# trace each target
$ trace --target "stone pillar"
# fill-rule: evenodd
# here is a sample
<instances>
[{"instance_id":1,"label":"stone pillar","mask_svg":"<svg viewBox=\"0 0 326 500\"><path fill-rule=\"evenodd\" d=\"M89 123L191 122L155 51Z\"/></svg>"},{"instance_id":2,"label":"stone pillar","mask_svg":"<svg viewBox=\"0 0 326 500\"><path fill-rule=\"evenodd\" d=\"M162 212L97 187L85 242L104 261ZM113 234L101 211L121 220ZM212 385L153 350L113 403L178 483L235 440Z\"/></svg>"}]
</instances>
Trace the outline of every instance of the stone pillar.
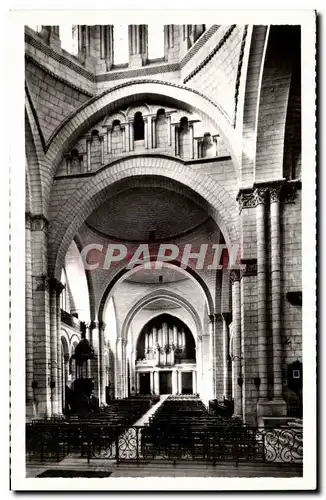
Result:
<instances>
[{"instance_id":1,"label":"stone pillar","mask_svg":"<svg viewBox=\"0 0 326 500\"><path fill-rule=\"evenodd\" d=\"M128 126L129 124L129 150L130 152L134 150L134 128L133 121L129 121Z\"/></svg>"},{"instance_id":2,"label":"stone pillar","mask_svg":"<svg viewBox=\"0 0 326 500\"><path fill-rule=\"evenodd\" d=\"M129 63L130 67L135 68L140 67L147 62L147 25L129 25L128 33L129 35Z\"/></svg>"},{"instance_id":3,"label":"stone pillar","mask_svg":"<svg viewBox=\"0 0 326 500\"><path fill-rule=\"evenodd\" d=\"M138 372L136 372L136 393L139 393L140 387L140 373Z\"/></svg>"},{"instance_id":4,"label":"stone pillar","mask_svg":"<svg viewBox=\"0 0 326 500\"><path fill-rule=\"evenodd\" d=\"M223 395L227 400L231 400L231 360L229 354L229 345L230 339L229 330L229 326L231 322L231 313L227 312L222 314L223 322Z\"/></svg>"},{"instance_id":5,"label":"stone pillar","mask_svg":"<svg viewBox=\"0 0 326 500\"><path fill-rule=\"evenodd\" d=\"M216 397L215 374L215 362L214 339L214 335L215 331L214 327L215 321L215 315L213 314L209 316L209 365L210 377L211 395L211 399L214 399Z\"/></svg>"},{"instance_id":6,"label":"stone pillar","mask_svg":"<svg viewBox=\"0 0 326 500\"><path fill-rule=\"evenodd\" d=\"M130 126L129 122L126 122L125 125L125 151L128 152L130 151Z\"/></svg>"},{"instance_id":7,"label":"stone pillar","mask_svg":"<svg viewBox=\"0 0 326 500\"><path fill-rule=\"evenodd\" d=\"M102 404L106 404L105 389L106 372L105 370L104 347L104 329L105 329L104 325L101 321L99 324L99 381L99 403Z\"/></svg>"},{"instance_id":8,"label":"stone pillar","mask_svg":"<svg viewBox=\"0 0 326 500\"><path fill-rule=\"evenodd\" d=\"M232 306L233 328L233 350L234 354L233 359L233 367L235 379L234 390L234 416L242 418L242 386L241 357L241 315L240 292L240 276L238 271L231 271L232 289Z\"/></svg>"},{"instance_id":9,"label":"stone pillar","mask_svg":"<svg viewBox=\"0 0 326 500\"><path fill-rule=\"evenodd\" d=\"M34 365L33 367L34 358L33 317L32 268L31 229L31 218L29 214L26 214L25 223L25 311L26 333L25 347L26 365L25 364L26 374L25 380L26 386L26 419L29 421L35 417L34 404L34 391L33 387L34 371Z\"/></svg>"},{"instance_id":10,"label":"stone pillar","mask_svg":"<svg viewBox=\"0 0 326 500\"><path fill-rule=\"evenodd\" d=\"M272 281L271 285L272 297L272 331L273 353L273 374L274 378L273 391L273 402L274 410L273 414L277 413L279 416L286 415L287 410L285 401L283 400L282 387L282 354L281 331L281 252L280 215L280 201L281 185L277 185L270 188L270 206L271 250L271 273ZM275 407L277 404L277 412Z\"/></svg>"},{"instance_id":11,"label":"stone pillar","mask_svg":"<svg viewBox=\"0 0 326 500\"><path fill-rule=\"evenodd\" d=\"M156 148L157 146L156 128L156 118L154 115L152 118L152 125L151 129L152 135L152 148Z\"/></svg>"},{"instance_id":12,"label":"stone pillar","mask_svg":"<svg viewBox=\"0 0 326 500\"><path fill-rule=\"evenodd\" d=\"M91 144L92 140L91 138L87 138L86 141L86 148L87 166L87 170L88 172L92 170L91 165Z\"/></svg>"},{"instance_id":13,"label":"stone pillar","mask_svg":"<svg viewBox=\"0 0 326 500\"><path fill-rule=\"evenodd\" d=\"M258 350L257 354L258 358L259 376L260 380L258 408L258 416L265 413L263 407L267 400L268 393L267 372L267 333L266 310L266 229L266 220L265 213L266 205L267 188L257 188L255 191L256 205L256 220L257 242L257 282L258 304Z\"/></svg>"},{"instance_id":14,"label":"stone pillar","mask_svg":"<svg viewBox=\"0 0 326 500\"><path fill-rule=\"evenodd\" d=\"M154 391L155 393L154 386L154 373L152 370L150 373L150 391L152 395L153 393Z\"/></svg>"},{"instance_id":15,"label":"stone pillar","mask_svg":"<svg viewBox=\"0 0 326 500\"><path fill-rule=\"evenodd\" d=\"M158 371L154 371L153 379L154 383L154 391L156 395L158 395L160 394L159 385L159 373Z\"/></svg>"},{"instance_id":16,"label":"stone pillar","mask_svg":"<svg viewBox=\"0 0 326 500\"><path fill-rule=\"evenodd\" d=\"M202 395L203 376L202 355L202 335L198 335L197 337L196 350L196 358L197 378L197 392Z\"/></svg>"},{"instance_id":17,"label":"stone pillar","mask_svg":"<svg viewBox=\"0 0 326 500\"><path fill-rule=\"evenodd\" d=\"M182 392L182 373L180 370L177 372L178 388L178 393L181 394Z\"/></svg>"},{"instance_id":18,"label":"stone pillar","mask_svg":"<svg viewBox=\"0 0 326 500\"><path fill-rule=\"evenodd\" d=\"M104 136L105 135L101 134L99 136L101 151L101 165L104 165Z\"/></svg>"},{"instance_id":19,"label":"stone pillar","mask_svg":"<svg viewBox=\"0 0 326 500\"><path fill-rule=\"evenodd\" d=\"M122 346L121 337L116 338L116 346L115 367L115 397L120 399L123 397L122 394Z\"/></svg>"},{"instance_id":20,"label":"stone pillar","mask_svg":"<svg viewBox=\"0 0 326 500\"><path fill-rule=\"evenodd\" d=\"M193 394L196 394L197 392L197 387L196 376L196 372L194 369L192 372L192 382L193 390Z\"/></svg>"},{"instance_id":21,"label":"stone pillar","mask_svg":"<svg viewBox=\"0 0 326 500\"><path fill-rule=\"evenodd\" d=\"M144 119L144 145L145 149L148 149L148 118L150 117L145 116Z\"/></svg>"},{"instance_id":22,"label":"stone pillar","mask_svg":"<svg viewBox=\"0 0 326 500\"><path fill-rule=\"evenodd\" d=\"M153 117L151 116L147 116L147 134L145 132L145 137L147 136L147 145L148 149L152 149L153 147L153 141L152 132L153 134L152 125L152 121Z\"/></svg>"},{"instance_id":23,"label":"stone pillar","mask_svg":"<svg viewBox=\"0 0 326 500\"><path fill-rule=\"evenodd\" d=\"M193 159L194 157L194 133L193 124L190 124L189 127L189 132L190 150L190 158Z\"/></svg>"},{"instance_id":24,"label":"stone pillar","mask_svg":"<svg viewBox=\"0 0 326 500\"><path fill-rule=\"evenodd\" d=\"M167 128L168 142L168 146L171 146L171 115L167 114L166 116L167 122Z\"/></svg>"},{"instance_id":25,"label":"stone pillar","mask_svg":"<svg viewBox=\"0 0 326 500\"><path fill-rule=\"evenodd\" d=\"M178 392L178 387L177 372L175 368L172 372L172 394L177 394Z\"/></svg>"},{"instance_id":26,"label":"stone pillar","mask_svg":"<svg viewBox=\"0 0 326 500\"><path fill-rule=\"evenodd\" d=\"M100 25L100 53L101 59L104 59L106 64L106 71L110 70L113 64L113 49L114 51L113 42L113 25Z\"/></svg>"},{"instance_id":27,"label":"stone pillar","mask_svg":"<svg viewBox=\"0 0 326 500\"><path fill-rule=\"evenodd\" d=\"M57 307L56 305L57 313L57 371L58 389L57 393L58 401L58 406L57 410L58 414L62 414L62 402L63 398L62 391L63 390L62 385L63 376L62 369L62 353L61 330L61 318L60 297L61 293L65 285L64 285L58 281L56 284L56 297Z\"/></svg>"},{"instance_id":28,"label":"stone pillar","mask_svg":"<svg viewBox=\"0 0 326 500\"><path fill-rule=\"evenodd\" d=\"M176 124L175 127L175 155L178 156L180 155L180 147L179 130L179 124Z\"/></svg>"},{"instance_id":29,"label":"stone pillar","mask_svg":"<svg viewBox=\"0 0 326 500\"><path fill-rule=\"evenodd\" d=\"M51 367L49 383L51 391L51 411L52 415L58 414L58 358L58 350L57 339L58 335L57 326L57 294L55 284L52 279L50 282L50 322L51 344L51 358L50 365Z\"/></svg>"}]
</instances>

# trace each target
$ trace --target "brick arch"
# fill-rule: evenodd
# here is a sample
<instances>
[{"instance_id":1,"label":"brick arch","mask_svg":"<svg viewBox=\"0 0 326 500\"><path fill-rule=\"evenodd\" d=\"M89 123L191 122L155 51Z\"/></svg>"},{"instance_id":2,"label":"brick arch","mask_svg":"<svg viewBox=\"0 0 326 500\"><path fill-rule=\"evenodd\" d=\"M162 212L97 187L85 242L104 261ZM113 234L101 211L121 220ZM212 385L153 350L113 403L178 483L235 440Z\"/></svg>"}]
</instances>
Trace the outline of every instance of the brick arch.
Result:
<instances>
[{"instance_id":1,"label":"brick arch","mask_svg":"<svg viewBox=\"0 0 326 500\"><path fill-rule=\"evenodd\" d=\"M198 314L194 307L183 297L176 293L169 290L163 289L159 289L154 291L137 301L132 305L130 310L124 320L121 331L121 338L127 338L129 327L132 321L138 312L145 307L156 300L161 298L168 299L176 303L182 307L187 310L192 317L196 326L198 333L201 334L202 332L202 327L200 319ZM157 315L163 314L160 311ZM196 344L196 340L194 337L195 342ZM173 313L170 315L173 316Z\"/></svg>"},{"instance_id":2,"label":"brick arch","mask_svg":"<svg viewBox=\"0 0 326 500\"><path fill-rule=\"evenodd\" d=\"M237 222L237 216L236 203L218 182L204 174L198 173L188 166L181 160L170 159L161 155L151 156L136 156L118 161L114 164L103 169L82 185L79 190L75 190L56 216L49 226L49 275L55 275L59 280L61 270L67 250L79 228L89 215L107 197L116 193L116 183L134 176L158 176L170 179L191 189L206 202L211 211L210 215L214 219L221 230L226 242L231 245L239 241Z\"/></svg>"},{"instance_id":3,"label":"brick arch","mask_svg":"<svg viewBox=\"0 0 326 500\"><path fill-rule=\"evenodd\" d=\"M118 109L141 100L146 100L153 98L164 100L169 99L175 106L185 108L195 112L206 120L219 130L229 148L233 157L237 161L233 146L236 140L235 131L230 125L224 113L217 103L203 94L185 86L159 80L135 80L118 85L92 98L67 117L53 133L48 141L46 156L49 168L47 182L51 184L62 155L63 151L67 150L74 141L94 124L101 120L101 118ZM236 164L236 171L239 171Z\"/></svg>"}]
</instances>

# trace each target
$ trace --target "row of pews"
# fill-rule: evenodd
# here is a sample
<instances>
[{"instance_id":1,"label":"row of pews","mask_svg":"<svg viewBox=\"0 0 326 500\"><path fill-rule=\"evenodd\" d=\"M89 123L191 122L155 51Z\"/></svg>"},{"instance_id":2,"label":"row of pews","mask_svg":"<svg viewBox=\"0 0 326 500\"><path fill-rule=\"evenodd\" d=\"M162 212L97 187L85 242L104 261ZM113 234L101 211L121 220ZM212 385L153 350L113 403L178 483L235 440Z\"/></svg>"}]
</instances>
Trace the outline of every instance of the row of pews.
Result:
<instances>
[{"instance_id":1,"label":"row of pews","mask_svg":"<svg viewBox=\"0 0 326 500\"><path fill-rule=\"evenodd\" d=\"M154 398L150 396L135 396L112 401L110 405L100 408L95 412L82 413L40 420L34 420L26 425L26 446L27 456L31 461L33 458L42 460L49 459L60 460L69 454L74 453L84 456L89 443L94 443L102 448L107 447L132 425L156 403L158 398Z\"/></svg>"}]
</instances>

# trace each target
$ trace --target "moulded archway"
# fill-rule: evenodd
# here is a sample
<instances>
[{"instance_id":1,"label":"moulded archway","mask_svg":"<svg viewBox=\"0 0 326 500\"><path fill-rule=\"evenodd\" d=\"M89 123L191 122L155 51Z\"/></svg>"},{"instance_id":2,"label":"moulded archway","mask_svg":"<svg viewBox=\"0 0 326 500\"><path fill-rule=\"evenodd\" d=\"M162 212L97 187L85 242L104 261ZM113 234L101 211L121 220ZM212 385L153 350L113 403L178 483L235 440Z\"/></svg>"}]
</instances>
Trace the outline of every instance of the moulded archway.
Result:
<instances>
[{"instance_id":1,"label":"moulded archway","mask_svg":"<svg viewBox=\"0 0 326 500\"><path fill-rule=\"evenodd\" d=\"M49 275L53 274L59 279L62 265L69 246L79 228L89 215L108 197L116 193L118 180L122 182L126 179L136 176L160 176L174 181L191 189L201 197L210 209L210 214L221 230L228 245L237 243L239 239L237 220L238 214L235 200L230 196L220 184L204 174L198 173L182 161L160 155L154 156L150 155L129 157L112 163L89 178L68 199L49 226Z\"/></svg>"}]
</instances>

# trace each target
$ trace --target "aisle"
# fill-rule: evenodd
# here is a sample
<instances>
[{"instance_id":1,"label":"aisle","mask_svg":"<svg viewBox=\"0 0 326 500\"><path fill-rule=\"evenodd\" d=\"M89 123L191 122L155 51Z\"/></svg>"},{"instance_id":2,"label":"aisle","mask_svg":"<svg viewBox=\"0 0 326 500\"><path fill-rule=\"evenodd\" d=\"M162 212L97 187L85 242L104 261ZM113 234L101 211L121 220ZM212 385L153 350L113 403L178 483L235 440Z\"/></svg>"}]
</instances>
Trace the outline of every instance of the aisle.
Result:
<instances>
[{"instance_id":1,"label":"aisle","mask_svg":"<svg viewBox=\"0 0 326 500\"><path fill-rule=\"evenodd\" d=\"M171 395L167 394L165 395L161 395L160 397L160 401L154 405L139 419L133 424L133 428L135 426L143 426L147 424L148 424L150 416L151 418L157 410L164 402L164 401Z\"/></svg>"}]
</instances>

